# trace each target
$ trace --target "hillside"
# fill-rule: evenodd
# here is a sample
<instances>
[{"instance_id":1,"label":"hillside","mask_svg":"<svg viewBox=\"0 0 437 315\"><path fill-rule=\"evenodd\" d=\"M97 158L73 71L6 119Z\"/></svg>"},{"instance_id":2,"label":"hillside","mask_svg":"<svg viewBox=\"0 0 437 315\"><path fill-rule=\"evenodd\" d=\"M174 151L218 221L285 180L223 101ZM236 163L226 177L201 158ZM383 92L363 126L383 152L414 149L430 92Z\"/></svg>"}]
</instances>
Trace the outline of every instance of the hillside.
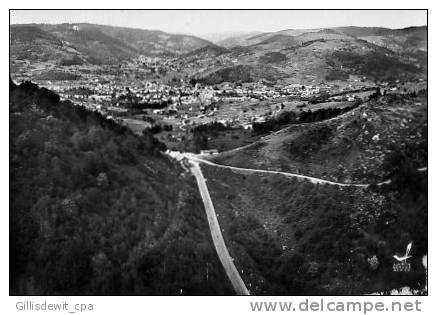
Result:
<instances>
[{"instance_id":1,"label":"hillside","mask_svg":"<svg viewBox=\"0 0 437 315\"><path fill-rule=\"evenodd\" d=\"M250 174L201 164L226 242L237 268L242 271L242 276L252 294L263 295L355 295L376 292L388 292L394 288L409 286L413 289L422 289L425 285L425 271L421 263L423 255L427 254L427 174L410 171L411 165L400 165L403 170L392 184L381 189L341 188L329 185L317 185L296 179L267 174ZM412 272L402 273L393 271L394 253L403 253L409 241L413 241L414 252L410 260ZM371 263L372 257L376 257L375 263Z\"/></svg>"},{"instance_id":2,"label":"hillside","mask_svg":"<svg viewBox=\"0 0 437 315\"><path fill-rule=\"evenodd\" d=\"M255 82L263 79L269 81L274 81L284 75L279 70L268 65L240 65L225 67L209 72L204 72L198 75L198 81L205 84L216 84L224 82Z\"/></svg>"},{"instance_id":3,"label":"hillside","mask_svg":"<svg viewBox=\"0 0 437 315\"><path fill-rule=\"evenodd\" d=\"M229 49L229 53L221 55L235 61L233 66L246 65L256 67L267 64L278 70L274 80L280 80L286 77L285 82L299 82L335 80L335 76L347 78L349 74L358 74L372 79L393 81L397 78L413 79L419 77L425 77L427 66L427 26L392 30L381 28L343 27L327 29L303 30L288 30L235 37L230 38L219 43ZM229 63L224 65L216 67L214 71L220 71L224 67L229 67ZM269 58L270 54L275 54L277 58ZM202 60L203 56L199 55L197 61Z\"/></svg>"},{"instance_id":4,"label":"hillside","mask_svg":"<svg viewBox=\"0 0 437 315\"><path fill-rule=\"evenodd\" d=\"M229 50L223 47L214 44L210 44L210 45L205 46L195 50L191 51L184 55L184 57L195 57L201 55L205 57L216 57L222 54L229 52Z\"/></svg>"},{"instance_id":5,"label":"hillside","mask_svg":"<svg viewBox=\"0 0 437 315\"><path fill-rule=\"evenodd\" d=\"M427 29L426 25L421 27L409 27L401 29L373 28L375 27L339 27L334 29L348 35L374 43L380 46L388 48L395 51L409 50L413 51L416 50L427 51Z\"/></svg>"},{"instance_id":6,"label":"hillside","mask_svg":"<svg viewBox=\"0 0 437 315\"><path fill-rule=\"evenodd\" d=\"M259 32L211 32L213 33L208 33L200 34L199 36L216 44L223 47L230 47L235 46L233 42L238 41L239 38L244 38L249 36L253 36L257 34L259 34Z\"/></svg>"},{"instance_id":7,"label":"hillside","mask_svg":"<svg viewBox=\"0 0 437 315\"><path fill-rule=\"evenodd\" d=\"M249 34L243 34L236 36L231 36L218 42L216 44L229 48L240 46L246 46L255 45L272 38L280 36L297 37L304 35L309 36L307 35L335 34L340 35L340 34L356 38L384 37L390 37L394 40L401 41L406 44L417 44L410 48L426 49L426 40L427 28L426 26L416 27L409 27L401 29L393 29L377 27L365 27L348 26L344 27L337 27L326 29L289 29L272 32ZM421 45L415 46L420 42Z\"/></svg>"},{"instance_id":8,"label":"hillside","mask_svg":"<svg viewBox=\"0 0 437 315\"><path fill-rule=\"evenodd\" d=\"M213 159L218 163L228 165L253 168L281 170L343 182L360 182L371 183L380 182L390 177L394 170L387 166L387 159L391 154L398 153L402 156L414 156L414 163L416 168L427 166L427 91L417 94L389 94L365 103L346 113L335 118L314 123L304 123L287 127L257 142L238 151L225 152Z\"/></svg>"},{"instance_id":9,"label":"hillside","mask_svg":"<svg viewBox=\"0 0 437 315\"><path fill-rule=\"evenodd\" d=\"M182 168L159 152L165 148L147 132L140 137L95 112L88 111L67 101L59 102L59 96L48 90L27 82L17 86L10 80L10 137L9 141L10 185L10 294L17 295L216 295L233 293L214 250L201 200L193 178L181 175Z\"/></svg>"},{"instance_id":10,"label":"hillside","mask_svg":"<svg viewBox=\"0 0 437 315\"><path fill-rule=\"evenodd\" d=\"M25 25L10 25L11 43L11 61L27 61L34 65L40 62L47 62L52 65L111 64L122 62L139 56L179 58L178 67L182 73L201 81L218 83L226 81L255 81L259 80L278 81L286 84L295 83L330 81L347 78L351 75L360 75L372 80L391 81L398 79L413 80L419 78L426 79L427 61L427 26L401 29L346 27L306 30L291 29L275 32L246 34L228 38L215 44L195 36L171 34L155 30L145 30L89 24L29 24Z\"/></svg>"},{"instance_id":11,"label":"hillside","mask_svg":"<svg viewBox=\"0 0 437 315\"><path fill-rule=\"evenodd\" d=\"M171 34L160 31L136 29L89 24L59 24L55 25L43 24L30 24L26 25L10 25L11 45L11 59L29 59L35 61L52 61L76 59L95 64L120 62L141 55L150 56L171 56L180 55L212 43L194 36Z\"/></svg>"}]
</instances>

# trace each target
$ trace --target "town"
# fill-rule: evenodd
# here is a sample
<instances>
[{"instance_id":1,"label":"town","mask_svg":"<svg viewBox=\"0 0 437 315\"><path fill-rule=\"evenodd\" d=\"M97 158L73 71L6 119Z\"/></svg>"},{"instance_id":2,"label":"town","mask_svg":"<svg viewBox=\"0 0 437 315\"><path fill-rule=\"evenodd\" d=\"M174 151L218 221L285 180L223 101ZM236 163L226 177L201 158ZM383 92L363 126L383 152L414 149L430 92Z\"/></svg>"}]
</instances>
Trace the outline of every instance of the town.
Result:
<instances>
[{"instance_id":1,"label":"town","mask_svg":"<svg viewBox=\"0 0 437 315\"><path fill-rule=\"evenodd\" d=\"M146 128L157 134L158 139L172 148L181 148L174 145L183 142L190 130L200 125L219 123L227 127L251 130L253 123L259 123L276 116L282 111L291 111L316 110L320 108L344 108L357 101L362 102L379 87L389 92L419 90L421 86L426 86L426 82L418 81L412 86L402 86L401 82L391 83L368 80L365 76L353 75L346 81L293 83L285 82L271 82L264 80L253 82L224 82L212 85L205 84L189 76L187 71L182 74L181 70L185 64L181 58L147 57L141 56L131 61L126 61L116 65L95 65L31 64L26 60L14 60L11 65L16 71L15 77L18 82L31 80L58 93L64 99L92 110L98 111L108 118L126 125L139 135ZM217 59L224 64L232 61Z\"/></svg>"},{"instance_id":2,"label":"town","mask_svg":"<svg viewBox=\"0 0 437 315\"><path fill-rule=\"evenodd\" d=\"M343 296L400 294L421 295L428 294L428 34L426 10L384 10L287 10L227 11L93 10L10 10L9 105L9 295L136 295L176 295Z\"/></svg>"}]
</instances>

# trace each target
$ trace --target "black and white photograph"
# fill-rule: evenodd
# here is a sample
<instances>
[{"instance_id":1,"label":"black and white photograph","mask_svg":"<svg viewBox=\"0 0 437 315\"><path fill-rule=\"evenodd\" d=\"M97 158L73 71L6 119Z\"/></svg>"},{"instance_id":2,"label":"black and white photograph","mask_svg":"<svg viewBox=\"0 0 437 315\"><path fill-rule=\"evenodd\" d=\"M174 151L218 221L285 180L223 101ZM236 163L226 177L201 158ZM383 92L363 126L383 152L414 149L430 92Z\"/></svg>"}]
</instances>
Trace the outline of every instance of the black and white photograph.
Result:
<instances>
[{"instance_id":1,"label":"black and white photograph","mask_svg":"<svg viewBox=\"0 0 437 315\"><path fill-rule=\"evenodd\" d=\"M346 296L389 295L428 296L428 9L387 9L235 10L227 9L173 10L9 9L9 296ZM39 306L30 301L17 303L16 310L37 311Z\"/></svg>"}]
</instances>

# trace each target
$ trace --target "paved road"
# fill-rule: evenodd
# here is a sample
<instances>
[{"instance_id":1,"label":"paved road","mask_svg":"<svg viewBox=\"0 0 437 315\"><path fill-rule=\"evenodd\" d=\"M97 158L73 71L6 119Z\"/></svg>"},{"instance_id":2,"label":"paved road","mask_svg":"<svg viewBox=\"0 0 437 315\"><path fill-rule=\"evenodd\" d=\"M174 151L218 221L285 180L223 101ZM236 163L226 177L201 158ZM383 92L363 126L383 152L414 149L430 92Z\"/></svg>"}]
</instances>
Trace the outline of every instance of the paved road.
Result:
<instances>
[{"instance_id":1,"label":"paved road","mask_svg":"<svg viewBox=\"0 0 437 315\"><path fill-rule=\"evenodd\" d=\"M166 154L182 163L184 167L183 160L188 159L190 166L190 172L195 176L197 183L204 205L214 245L219 258L234 289L238 295L250 295L246 287L234 264L225 244L217 218L216 214L206 183L206 181L200 168L199 163L203 163L214 166L244 172L252 172L274 174L304 179L316 184L326 184L347 187L354 187L367 188L370 184L353 184L339 183L318 178L297 174L277 171L243 168L218 164L210 161L201 159L198 155L191 153L182 153L175 151L167 151ZM376 185L382 185L389 184L392 180L388 180ZM428 171L426 167L416 169L421 172Z\"/></svg>"},{"instance_id":2,"label":"paved road","mask_svg":"<svg viewBox=\"0 0 437 315\"><path fill-rule=\"evenodd\" d=\"M225 244L217 218L215 210L207 187L206 182L198 163L194 161L190 161L191 165L191 172L196 178L198 186L204 205L214 245L216 249L219 258L234 288L235 292L239 295L249 295L249 292L244 283L236 268Z\"/></svg>"},{"instance_id":3,"label":"paved road","mask_svg":"<svg viewBox=\"0 0 437 315\"><path fill-rule=\"evenodd\" d=\"M222 264L229 279L235 291L239 295L250 295L248 290L245 285L235 266L224 241L214 207L207 187L205 179L197 161L189 159L191 173L195 176L197 183L204 205L208 221L211 234L215 248L221 263ZM178 152L174 152L168 151L167 154L178 161L183 162L185 155Z\"/></svg>"},{"instance_id":4,"label":"paved road","mask_svg":"<svg viewBox=\"0 0 437 315\"><path fill-rule=\"evenodd\" d=\"M357 187L366 188L370 185L368 184L341 183L340 183L322 179L309 176L292 173L277 171L265 170L257 169L243 168L225 165L218 164L207 160L204 160L194 155L188 157L191 161L195 161L218 167L225 168L238 171L262 173L284 175L282 176L293 177L307 180L315 184L323 184L334 185L344 187Z\"/></svg>"},{"instance_id":5,"label":"paved road","mask_svg":"<svg viewBox=\"0 0 437 315\"><path fill-rule=\"evenodd\" d=\"M197 155L190 153L186 153L183 155L192 161L195 161L222 168L225 168L237 171L251 173L249 172L264 173L282 175L288 177L293 177L307 180L314 184L325 184L338 186L343 187L350 187L367 188L372 184L347 183L343 183L335 182L319 178L303 175L298 174L279 171L275 171L258 169L243 168L219 164L203 159ZM390 184L393 180L389 179L388 180L375 184L379 186ZM423 167L421 168L417 168L417 171L422 172L426 172L428 167Z\"/></svg>"}]
</instances>

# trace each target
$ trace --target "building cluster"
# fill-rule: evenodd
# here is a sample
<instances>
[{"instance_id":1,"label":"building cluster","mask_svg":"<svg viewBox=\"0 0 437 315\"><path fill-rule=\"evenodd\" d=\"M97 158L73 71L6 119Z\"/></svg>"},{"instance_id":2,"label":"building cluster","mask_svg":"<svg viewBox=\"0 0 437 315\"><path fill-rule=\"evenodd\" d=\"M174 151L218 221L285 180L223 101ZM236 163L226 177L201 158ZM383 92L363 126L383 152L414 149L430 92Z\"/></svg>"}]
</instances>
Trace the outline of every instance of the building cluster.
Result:
<instances>
[{"instance_id":1,"label":"building cluster","mask_svg":"<svg viewBox=\"0 0 437 315\"><path fill-rule=\"evenodd\" d=\"M303 83L280 83L274 84L262 80L255 82L226 82L210 85L203 84L187 76L187 69L181 70L184 65L194 65L192 61L188 62L182 58L141 57L134 60L108 65L93 65L87 64L66 66L50 64L14 64L17 68L26 70L16 71L16 80L32 80L55 91L63 98L101 113L113 119L144 120L144 125L150 125L150 121L146 121L144 117L161 125L172 124L173 135L178 132L177 139L182 139L181 135L194 126L214 122L219 122L227 126L238 126L249 130L254 122L262 122L284 109L282 103L292 100L306 102L324 95L324 101L353 101L359 98L358 94L348 93L348 90L356 89L362 78L357 78L358 82L347 82L340 85L322 82ZM196 73L216 64L232 64L238 61L220 56L216 57L212 56L210 64L195 65ZM61 80L57 77L38 79L39 74L51 72L58 74L67 73L80 74L75 80ZM238 110L239 104L259 104L265 111L257 109L253 111ZM270 108L265 104L276 104L276 108ZM362 88L367 87L363 82ZM181 75L177 76L178 71Z\"/></svg>"}]
</instances>

